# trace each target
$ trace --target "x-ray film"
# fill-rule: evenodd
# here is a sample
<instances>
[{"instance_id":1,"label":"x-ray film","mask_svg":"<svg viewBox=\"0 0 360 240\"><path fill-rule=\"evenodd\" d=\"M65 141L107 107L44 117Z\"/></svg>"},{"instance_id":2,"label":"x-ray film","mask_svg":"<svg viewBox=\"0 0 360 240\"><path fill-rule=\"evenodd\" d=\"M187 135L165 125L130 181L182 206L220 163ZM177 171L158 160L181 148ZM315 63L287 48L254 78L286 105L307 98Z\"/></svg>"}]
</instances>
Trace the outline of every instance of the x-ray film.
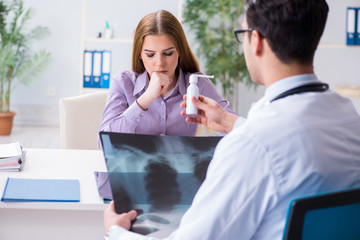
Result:
<instances>
[{"instance_id":1,"label":"x-ray film","mask_svg":"<svg viewBox=\"0 0 360 240\"><path fill-rule=\"evenodd\" d=\"M134 209L138 211L139 215L132 227L132 231L144 234L162 231L169 231L177 228L184 213L189 208L198 189L206 176L207 168L212 158L215 148L221 137L199 137L163 136L101 132L101 141L108 172L112 194L115 204L115 212L122 213Z\"/></svg>"}]
</instances>

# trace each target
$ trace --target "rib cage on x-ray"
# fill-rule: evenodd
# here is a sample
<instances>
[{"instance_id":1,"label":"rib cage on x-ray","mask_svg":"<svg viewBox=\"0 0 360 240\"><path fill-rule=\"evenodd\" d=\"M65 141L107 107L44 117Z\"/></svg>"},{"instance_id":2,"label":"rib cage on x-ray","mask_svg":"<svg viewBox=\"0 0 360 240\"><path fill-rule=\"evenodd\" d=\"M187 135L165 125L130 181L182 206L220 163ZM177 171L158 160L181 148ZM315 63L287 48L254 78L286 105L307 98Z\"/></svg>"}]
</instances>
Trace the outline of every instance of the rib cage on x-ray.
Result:
<instances>
[{"instance_id":1,"label":"rib cage on x-ray","mask_svg":"<svg viewBox=\"0 0 360 240\"><path fill-rule=\"evenodd\" d=\"M116 133L107 133L103 132L101 135L102 144L107 167L116 210L119 213L128 211L132 209L140 209L148 219L157 219L163 224L166 222L173 227L177 224L181 217L191 203L195 194L205 177L207 168L212 158L215 147L221 137L190 137L141 135Z\"/></svg>"}]
</instances>

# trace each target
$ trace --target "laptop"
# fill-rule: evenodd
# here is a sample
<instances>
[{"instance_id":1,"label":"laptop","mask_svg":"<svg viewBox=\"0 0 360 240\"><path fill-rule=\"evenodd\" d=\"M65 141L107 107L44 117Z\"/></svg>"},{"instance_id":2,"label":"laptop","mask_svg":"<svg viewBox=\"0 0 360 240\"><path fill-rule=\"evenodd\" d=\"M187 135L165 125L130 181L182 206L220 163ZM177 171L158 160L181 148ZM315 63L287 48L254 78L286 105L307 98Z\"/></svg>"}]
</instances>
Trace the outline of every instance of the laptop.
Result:
<instances>
[{"instance_id":1,"label":"laptop","mask_svg":"<svg viewBox=\"0 0 360 240\"><path fill-rule=\"evenodd\" d=\"M333 239L360 240L360 189L350 189L347 190L298 199L294 200L290 203L287 222L284 233L284 240L315 240L322 239L331 240Z\"/></svg>"},{"instance_id":2,"label":"laptop","mask_svg":"<svg viewBox=\"0 0 360 240\"><path fill-rule=\"evenodd\" d=\"M120 213L127 212L133 209L137 210L138 216L131 230L145 235L155 233L159 237L163 231L167 235L178 227L182 216L190 206L197 191L206 176L206 171L214 153L215 148L222 137L199 137L165 136L101 132L100 136L113 198L115 203L115 212Z\"/></svg>"}]
</instances>

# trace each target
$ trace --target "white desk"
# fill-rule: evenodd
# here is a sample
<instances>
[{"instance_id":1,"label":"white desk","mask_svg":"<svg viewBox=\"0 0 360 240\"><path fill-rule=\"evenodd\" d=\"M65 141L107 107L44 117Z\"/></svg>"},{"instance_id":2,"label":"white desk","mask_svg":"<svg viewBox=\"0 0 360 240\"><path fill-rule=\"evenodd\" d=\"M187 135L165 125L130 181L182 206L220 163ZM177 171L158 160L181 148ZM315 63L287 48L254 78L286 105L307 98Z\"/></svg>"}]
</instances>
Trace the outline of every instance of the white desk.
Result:
<instances>
[{"instance_id":1,"label":"white desk","mask_svg":"<svg viewBox=\"0 0 360 240\"><path fill-rule=\"evenodd\" d=\"M103 219L103 212L106 206L98 194L94 175L94 171L106 171L105 161L101 150L76 150L54 149L25 149L27 153L25 163L21 172L0 172L0 193L2 194L7 177L26 178L57 179L79 179L80 183L80 202L76 203L60 202L0 202L0 239L10 240L15 239L59 240L84 239L103 239L104 234Z\"/></svg>"}]
</instances>

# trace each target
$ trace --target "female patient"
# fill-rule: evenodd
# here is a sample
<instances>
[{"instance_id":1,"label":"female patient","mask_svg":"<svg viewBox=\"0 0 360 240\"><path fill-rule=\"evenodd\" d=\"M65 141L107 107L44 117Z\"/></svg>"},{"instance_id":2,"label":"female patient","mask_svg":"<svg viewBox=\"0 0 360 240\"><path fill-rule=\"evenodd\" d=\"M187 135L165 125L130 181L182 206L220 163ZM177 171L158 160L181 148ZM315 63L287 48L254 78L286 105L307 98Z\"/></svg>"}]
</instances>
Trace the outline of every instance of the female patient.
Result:
<instances>
[{"instance_id":1,"label":"female patient","mask_svg":"<svg viewBox=\"0 0 360 240\"><path fill-rule=\"evenodd\" d=\"M134 38L132 57L132 71L121 71L114 76L111 83L107 100L100 127L100 131L160 135L194 136L197 131L197 125L188 123L179 114L181 110L180 106L189 84L189 77L192 73L199 72L199 65L188 44L182 27L178 20L170 13L163 9L145 16L138 24ZM199 78L198 85L200 94L212 98L228 111L232 112L226 100L222 98L208 78Z\"/></svg>"}]
</instances>

